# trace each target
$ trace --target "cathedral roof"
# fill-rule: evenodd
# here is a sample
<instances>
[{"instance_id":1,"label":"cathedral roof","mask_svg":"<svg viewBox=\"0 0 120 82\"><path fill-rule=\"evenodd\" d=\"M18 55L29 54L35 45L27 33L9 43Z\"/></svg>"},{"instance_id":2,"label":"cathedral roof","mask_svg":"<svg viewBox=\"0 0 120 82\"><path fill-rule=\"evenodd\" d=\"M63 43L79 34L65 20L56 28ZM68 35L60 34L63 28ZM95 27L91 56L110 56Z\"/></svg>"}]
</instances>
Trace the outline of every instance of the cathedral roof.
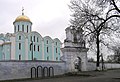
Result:
<instances>
[{"instance_id":1,"label":"cathedral roof","mask_svg":"<svg viewBox=\"0 0 120 82\"><path fill-rule=\"evenodd\" d=\"M18 16L13 23L21 21L28 22L32 23L29 18L30 17L25 16L23 10L24 12L24 8L22 8L22 15Z\"/></svg>"},{"instance_id":2,"label":"cathedral roof","mask_svg":"<svg viewBox=\"0 0 120 82\"><path fill-rule=\"evenodd\" d=\"M14 23L17 22L21 21L30 22L32 23L29 18L30 17L28 17L24 15L22 15L18 16L15 20Z\"/></svg>"}]
</instances>

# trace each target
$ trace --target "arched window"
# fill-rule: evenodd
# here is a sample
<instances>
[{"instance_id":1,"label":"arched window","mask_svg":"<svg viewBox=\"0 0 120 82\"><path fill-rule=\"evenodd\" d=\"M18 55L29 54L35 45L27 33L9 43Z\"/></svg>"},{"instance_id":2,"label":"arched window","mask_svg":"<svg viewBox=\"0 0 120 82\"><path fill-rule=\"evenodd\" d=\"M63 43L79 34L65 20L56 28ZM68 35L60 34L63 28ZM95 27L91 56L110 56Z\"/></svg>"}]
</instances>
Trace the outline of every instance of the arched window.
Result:
<instances>
[{"instance_id":1,"label":"arched window","mask_svg":"<svg viewBox=\"0 0 120 82\"><path fill-rule=\"evenodd\" d=\"M22 25L22 30L24 33L24 25Z\"/></svg>"},{"instance_id":2,"label":"arched window","mask_svg":"<svg viewBox=\"0 0 120 82\"><path fill-rule=\"evenodd\" d=\"M38 50L39 52L40 50L39 47L40 48L38 44Z\"/></svg>"},{"instance_id":3,"label":"arched window","mask_svg":"<svg viewBox=\"0 0 120 82\"><path fill-rule=\"evenodd\" d=\"M34 43L35 41L35 35L34 37Z\"/></svg>"},{"instance_id":4,"label":"arched window","mask_svg":"<svg viewBox=\"0 0 120 82\"><path fill-rule=\"evenodd\" d=\"M27 34L28 32L28 24L27 26Z\"/></svg>"},{"instance_id":5,"label":"arched window","mask_svg":"<svg viewBox=\"0 0 120 82\"><path fill-rule=\"evenodd\" d=\"M21 55L19 55L19 60L21 60Z\"/></svg>"},{"instance_id":6,"label":"arched window","mask_svg":"<svg viewBox=\"0 0 120 82\"><path fill-rule=\"evenodd\" d=\"M47 46L47 54L49 50L49 49Z\"/></svg>"},{"instance_id":7,"label":"arched window","mask_svg":"<svg viewBox=\"0 0 120 82\"><path fill-rule=\"evenodd\" d=\"M19 50L21 50L21 43L19 43Z\"/></svg>"},{"instance_id":8,"label":"arched window","mask_svg":"<svg viewBox=\"0 0 120 82\"><path fill-rule=\"evenodd\" d=\"M21 36L19 36L19 40L21 40Z\"/></svg>"}]
</instances>

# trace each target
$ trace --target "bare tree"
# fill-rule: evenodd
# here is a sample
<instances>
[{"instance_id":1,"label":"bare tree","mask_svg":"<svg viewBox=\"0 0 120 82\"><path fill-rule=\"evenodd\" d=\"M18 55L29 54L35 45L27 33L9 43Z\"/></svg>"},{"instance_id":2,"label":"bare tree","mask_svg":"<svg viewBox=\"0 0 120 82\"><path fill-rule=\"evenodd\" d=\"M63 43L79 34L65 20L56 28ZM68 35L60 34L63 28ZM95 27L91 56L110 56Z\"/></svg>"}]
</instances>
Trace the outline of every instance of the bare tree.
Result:
<instances>
[{"instance_id":1,"label":"bare tree","mask_svg":"<svg viewBox=\"0 0 120 82\"><path fill-rule=\"evenodd\" d=\"M104 35L109 35L110 33L119 29L119 26L118 28L117 24L119 20L120 15L119 15L110 11L114 10L112 8L107 10L107 12L103 10L107 9L105 8L107 7L100 6L100 2L98 7L98 2L96 6L96 2L91 0L84 0L86 1L78 0L72 0L71 3L70 8L73 12L72 18L73 17L70 22L71 22L72 25L77 28L78 27L79 27L83 28L85 32L84 32L86 37L87 37L89 43L91 44L96 43L97 61L96 65L98 69L99 68L99 64L100 52L100 42L104 44L105 45L104 41L102 37L106 36Z\"/></svg>"}]
</instances>

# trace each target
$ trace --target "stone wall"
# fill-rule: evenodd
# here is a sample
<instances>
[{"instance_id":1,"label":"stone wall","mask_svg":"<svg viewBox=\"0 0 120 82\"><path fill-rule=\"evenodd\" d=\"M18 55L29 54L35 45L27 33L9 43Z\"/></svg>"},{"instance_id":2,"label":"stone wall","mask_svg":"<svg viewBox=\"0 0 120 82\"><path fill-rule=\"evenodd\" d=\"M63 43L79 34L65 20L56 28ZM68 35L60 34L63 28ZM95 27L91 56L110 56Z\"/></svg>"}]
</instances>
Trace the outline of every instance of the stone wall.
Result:
<instances>
[{"instance_id":1,"label":"stone wall","mask_svg":"<svg viewBox=\"0 0 120 82\"><path fill-rule=\"evenodd\" d=\"M104 63L105 69L115 69L120 68L120 64L116 63ZM90 71L96 70L96 63L94 62L88 62L87 65L87 70ZM102 64L100 62L100 69L102 69Z\"/></svg>"},{"instance_id":2,"label":"stone wall","mask_svg":"<svg viewBox=\"0 0 120 82\"><path fill-rule=\"evenodd\" d=\"M31 78L31 69L32 67L36 67L37 69L37 66L41 65L43 67L48 67L52 66L54 69L54 75L60 75L65 73L65 62L57 61L0 61L0 80L16 79L27 78Z\"/></svg>"}]
</instances>

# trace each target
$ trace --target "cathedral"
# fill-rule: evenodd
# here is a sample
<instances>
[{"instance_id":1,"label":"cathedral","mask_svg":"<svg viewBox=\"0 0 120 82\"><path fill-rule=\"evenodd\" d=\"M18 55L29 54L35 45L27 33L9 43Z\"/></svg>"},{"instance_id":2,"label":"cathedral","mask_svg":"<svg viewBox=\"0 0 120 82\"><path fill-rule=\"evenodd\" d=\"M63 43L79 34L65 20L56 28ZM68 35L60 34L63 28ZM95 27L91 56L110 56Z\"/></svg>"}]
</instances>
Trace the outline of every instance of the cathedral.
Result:
<instances>
[{"instance_id":1,"label":"cathedral","mask_svg":"<svg viewBox=\"0 0 120 82\"><path fill-rule=\"evenodd\" d=\"M46 60L55 61L59 61L61 56L61 50L60 52L61 45L62 45L60 40L57 38L53 39L49 36L42 37L38 32L34 31L32 31L32 23L30 19L26 16L25 17L24 12L22 12L22 15L18 16L13 23L14 27L14 33L0 34L0 60Z\"/></svg>"}]
</instances>

